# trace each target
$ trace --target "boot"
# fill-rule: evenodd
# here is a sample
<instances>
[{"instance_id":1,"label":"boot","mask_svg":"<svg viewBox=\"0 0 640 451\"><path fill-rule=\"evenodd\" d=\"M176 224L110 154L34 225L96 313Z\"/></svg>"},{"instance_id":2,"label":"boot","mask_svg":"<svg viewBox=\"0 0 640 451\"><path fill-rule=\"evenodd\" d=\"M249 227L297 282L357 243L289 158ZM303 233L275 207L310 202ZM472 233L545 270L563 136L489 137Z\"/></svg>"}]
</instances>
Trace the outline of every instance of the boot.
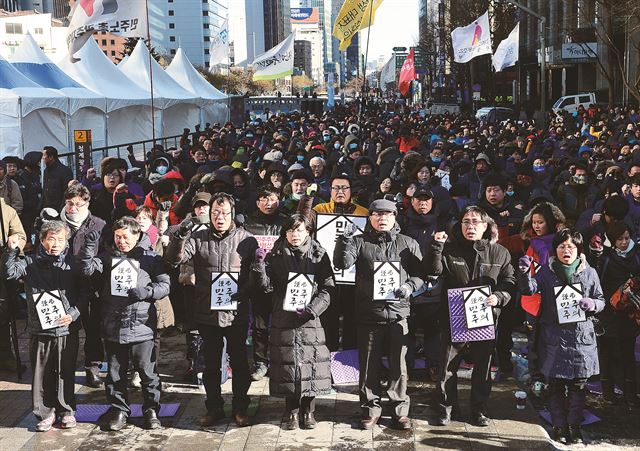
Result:
<instances>
[{"instance_id":1,"label":"boot","mask_svg":"<svg viewBox=\"0 0 640 451\"><path fill-rule=\"evenodd\" d=\"M603 397L607 402L611 402L611 403L615 402L616 398L614 389L614 385L611 381L607 380L601 380L602 391L603 393Z\"/></svg>"},{"instance_id":2,"label":"boot","mask_svg":"<svg viewBox=\"0 0 640 451\"><path fill-rule=\"evenodd\" d=\"M560 427L554 426L552 432L552 440L557 442L560 443L565 443L566 439L566 432L564 428Z\"/></svg>"},{"instance_id":3,"label":"boot","mask_svg":"<svg viewBox=\"0 0 640 451\"><path fill-rule=\"evenodd\" d=\"M299 417L297 413L293 412L289 413L285 422L283 426L285 430L294 430L298 429L299 425Z\"/></svg>"},{"instance_id":4,"label":"boot","mask_svg":"<svg viewBox=\"0 0 640 451\"><path fill-rule=\"evenodd\" d=\"M99 375L99 367L87 367L85 370L86 381L86 385L93 388L98 388L102 386L102 381Z\"/></svg>"},{"instance_id":5,"label":"boot","mask_svg":"<svg viewBox=\"0 0 640 451\"><path fill-rule=\"evenodd\" d=\"M566 442L567 444L571 444L582 443L583 440L580 425L569 425L568 428L568 434L566 437Z\"/></svg>"}]
</instances>

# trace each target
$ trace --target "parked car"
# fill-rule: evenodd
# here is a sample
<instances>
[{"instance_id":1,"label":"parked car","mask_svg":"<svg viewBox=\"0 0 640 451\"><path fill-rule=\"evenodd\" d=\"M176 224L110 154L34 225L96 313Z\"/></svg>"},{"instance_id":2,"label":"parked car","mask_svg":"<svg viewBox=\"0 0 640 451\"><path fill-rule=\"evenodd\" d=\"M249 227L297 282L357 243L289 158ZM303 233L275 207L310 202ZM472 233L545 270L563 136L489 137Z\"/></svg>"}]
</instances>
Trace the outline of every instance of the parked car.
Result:
<instances>
[{"instance_id":1,"label":"parked car","mask_svg":"<svg viewBox=\"0 0 640 451\"><path fill-rule=\"evenodd\" d=\"M484 107L477 110L476 115L476 119L496 124L508 120L515 120L518 118L516 113L513 109L505 107Z\"/></svg>"},{"instance_id":2,"label":"parked car","mask_svg":"<svg viewBox=\"0 0 640 451\"><path fill-rule=\"evenodd\" d=\"M553 112L556 113L563 111L570 113L576 113L578 110L581 105L584 109L588 109L590 105L596 105L596 97L595 93L583 93L581 94L569 95L560 97L554 104L552 108Z\"/></svg>"}]
</instances>

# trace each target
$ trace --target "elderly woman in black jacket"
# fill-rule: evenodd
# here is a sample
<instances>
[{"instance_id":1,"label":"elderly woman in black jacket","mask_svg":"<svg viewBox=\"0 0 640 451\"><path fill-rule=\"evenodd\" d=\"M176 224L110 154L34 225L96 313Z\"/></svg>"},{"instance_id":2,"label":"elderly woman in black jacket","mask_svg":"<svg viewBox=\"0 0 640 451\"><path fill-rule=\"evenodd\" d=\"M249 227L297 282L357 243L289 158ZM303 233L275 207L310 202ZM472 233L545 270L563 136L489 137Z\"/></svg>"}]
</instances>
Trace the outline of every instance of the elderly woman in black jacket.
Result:
<instances>
[{"instance_id":1,"label":"elderly woman in black jacket","mask_svg":"<svg viewBox=\"0 0 640 451\"><path fill-rule=\"evenodd\" d=\"M273 305L272 324L269 342L270 358L270 395L285 396L288 418L284 428L292 430L297 428L299 424L306 429L313 429L316 425L314 414L315 397L331 391L330 354L325 344L325 335L319 317L328 307L335 288L334 273L328 256L322 246L311 237L313 227L309 218L296 213L285 221L279 238L269 255L262 249L256 250L256 261L252 267L252 274L260 290L266 293L272 293ZM303 415L299 419L299 410Z\"/></svg>"}]
</instances>

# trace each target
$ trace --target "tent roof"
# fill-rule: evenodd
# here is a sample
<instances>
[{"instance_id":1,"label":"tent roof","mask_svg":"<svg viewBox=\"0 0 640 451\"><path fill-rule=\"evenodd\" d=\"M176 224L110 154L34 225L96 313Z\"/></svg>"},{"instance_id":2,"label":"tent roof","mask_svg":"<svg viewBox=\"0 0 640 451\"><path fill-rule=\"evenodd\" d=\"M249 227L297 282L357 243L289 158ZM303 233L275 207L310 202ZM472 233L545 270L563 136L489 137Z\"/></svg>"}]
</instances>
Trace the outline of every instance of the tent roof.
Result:
<instances>
[{"instance_id":1,"label":"tent roof","mask_svg":"<svg viewBox=\"0 0 640 451\"><path fill-rule=\"evenodd\" d=\"M12 64L17 70L42 87L59 90L70 99L70 114L74 113L79 109L85 107L93 107L105 112L106 106L106 101L105 97L89 90L69 77L46 56L28 32L24 37L22 42L10 60Z\"/></svg>"},{"instance_id":2,"label":"tent roof","mask_svg":"<svg viewBox=\"0 0 640 451\"><path fill-rule=\"evenodd\" d=\"M68 111L68 101L67 97L58 91L42 87L22 74L10 63L0 55L0 113L15 117L19 117L21 111L23 116L28 114L35 110L42 108L54 108L66 112Z\"/></svg>"},{"instance_id":3,"label":"tent roof","mask_svg":"<svg viewBox=\"0 0 640 451\"><path fill-rule=\"evenodd\" d=\"M78 81L88 88L106 97L107 101L107 111L111 111L128 106L137 105L150 105L150 95L140 88L118 69L100 49L94 39L90 39L74 56L81 60L72 64L67 54L57 65L72 78Z\"/></svg>"},{"instance_id":4,"label":"tent roof","mask_svg":"<svg viewBox=\"0 0 640 451\"><path fill-rule=\"evenodd\" d=\"M152 57L151 62L153 79L154 101L159 104L163 109L179 103L190 103L198 105L202 105L202 100L199 95L191 93L182 87L167 73L162 68ZM150 60L148 50L143 40L139 40L134 50L123 66L121 65L120 71L126 75L140 87L146 91L150 91Z\"/></svg>"},{"instance_id":5,"label":"tent roof","mask_svg":"<svg viewBox=\"0 0 640 451\"><path fill-rule=\"evenodd\" d=\"M166 68L166 72L181 86L193 94L203 98L216 100L221 99L227 99L227 96L221 92L212 85L195 69L182 49L178 48L175 56L170 65Z\"/></svg>"}]
</instances>

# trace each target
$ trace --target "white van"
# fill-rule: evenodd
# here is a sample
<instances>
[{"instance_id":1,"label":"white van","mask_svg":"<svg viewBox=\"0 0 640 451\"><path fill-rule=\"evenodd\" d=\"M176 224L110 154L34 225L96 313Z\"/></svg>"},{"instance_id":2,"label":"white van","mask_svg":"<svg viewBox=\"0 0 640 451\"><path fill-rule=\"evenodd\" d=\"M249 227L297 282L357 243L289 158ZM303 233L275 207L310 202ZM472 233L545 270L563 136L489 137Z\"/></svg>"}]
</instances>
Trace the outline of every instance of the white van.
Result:
<instances>
[{"instance_id":1,"label":"white van","mask_svg":"<svg viewBox=\"0 0 640 451\"><path fill-rule=\"evenodd\" d=\"M584 94L579 94L564 96L560 97L554 104L552 108L553 112L557 114L561 111L566 111L569 113L577 112L579 107L582 106L585 110L589 108L589 106L596 103L596 98L595 93L582 93Z\"/></svg>"}]
</instances>

